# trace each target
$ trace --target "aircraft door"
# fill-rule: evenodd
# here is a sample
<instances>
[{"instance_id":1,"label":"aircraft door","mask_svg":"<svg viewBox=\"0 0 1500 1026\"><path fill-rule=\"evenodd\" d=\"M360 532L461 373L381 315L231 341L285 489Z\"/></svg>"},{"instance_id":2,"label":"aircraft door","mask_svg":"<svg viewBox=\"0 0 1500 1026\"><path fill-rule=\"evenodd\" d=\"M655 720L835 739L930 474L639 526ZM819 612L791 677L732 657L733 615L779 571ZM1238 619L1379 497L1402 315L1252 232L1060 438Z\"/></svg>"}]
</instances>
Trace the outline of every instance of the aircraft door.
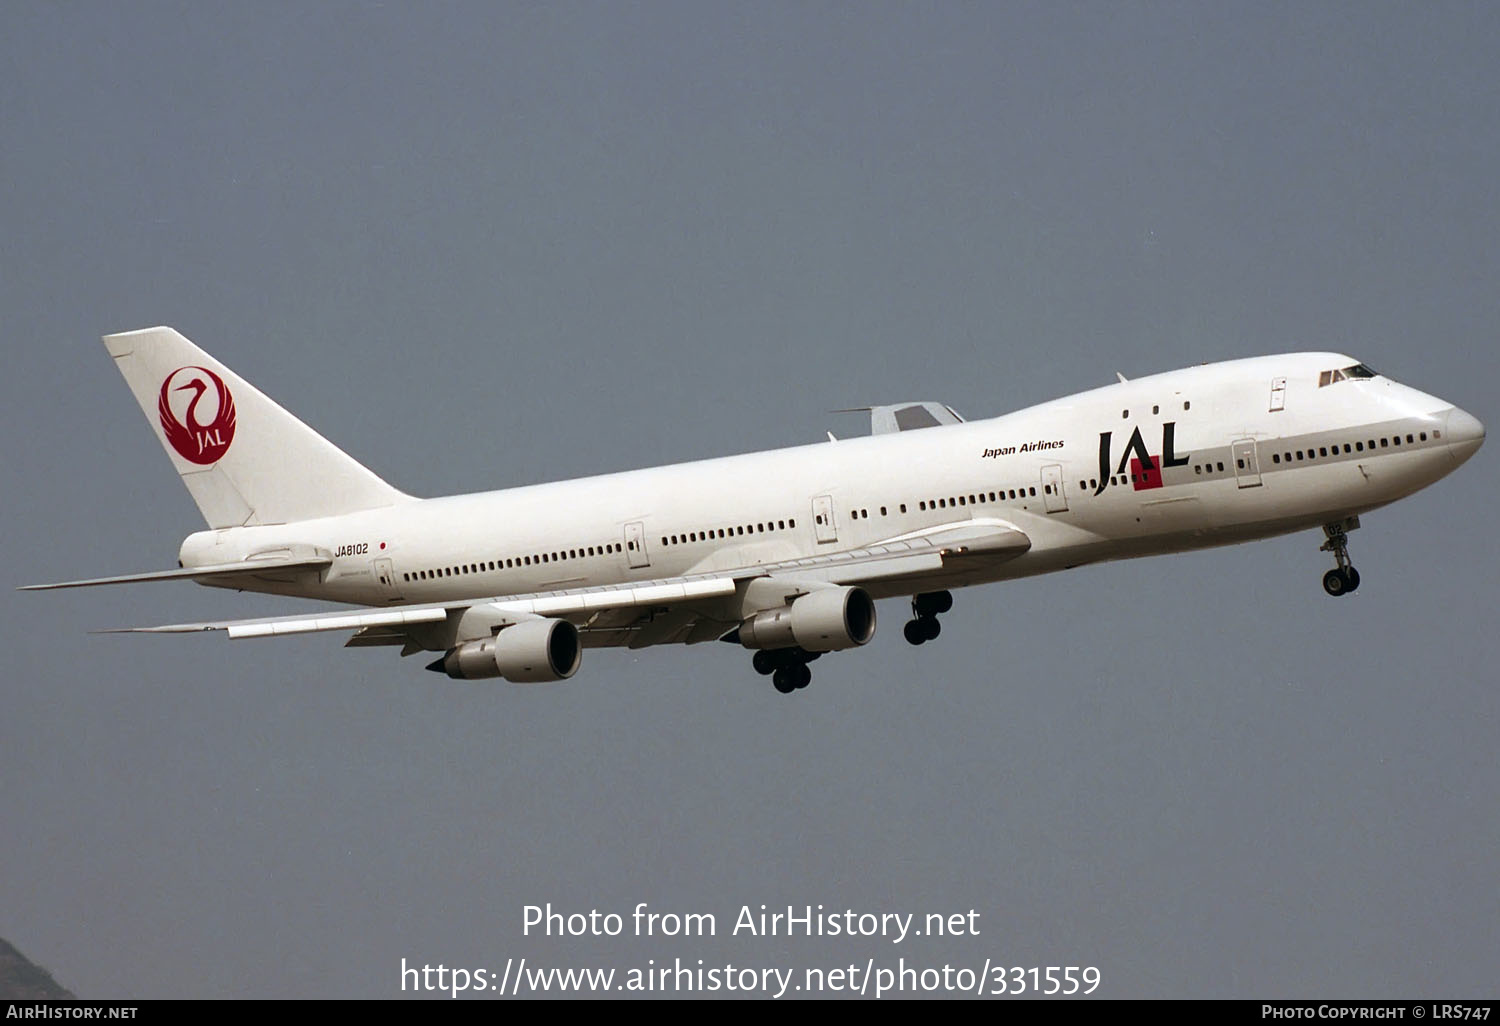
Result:
<instances>
[{"instance_id":1,"label":"aircraft door","mask_svg":"<svg viewBox=\"0 0 1500 1026\"><path fill-rule=\"evenodd\" d=\"M393 561L387 558L374 560L372 564L375 578L384 596L391 599L399 599L401 596L393 566Z\"/></svg>"},{"instance_id":2,"label":"aircraft door","mask_svg":"<svg viewBox=\"0 0 1500 1026\"><path fill-rule=\"evenodd\" d=\"M1262 483L1258 468L1256 441L1252 439L1244 439L1233 442L1231 454L1234 461L1238 488L1259 487Z\"/></svg>"},{"instance_id":3,"label":"aircraft door","mask_svg":"<svg viewBox=\"0 0 1500 1026\"><path fill-rule=\"evenodd\" d=\"M650 565L642 521L625 524L624 530L625 548L629 566L633 568L642 568Z\"/></svg>"},{"instance_id":4,"label":"aircraft door","mask_svg":"<svg viewBox=\"0 0 1500 1026\"><path fill-rule=\"evenodd\" d=\"M813 498L812 503L816 536L818 543L831 543L837 541L837 531L834 519L834 510L833 501L830 495L824 495Z\"/></svg>"},{"instance_id":5,"label":"aircraft door","mask_svg":"<svg viewBox=\"0 0 1500 1026\"><path fill-rule=\"evenodd\" d=\"M1046 511L1050 513L1068 511L1068 506L1063 486L1062 465L1050 465L1042 467L1041 476Z\"/></svg>"}]
</instances>

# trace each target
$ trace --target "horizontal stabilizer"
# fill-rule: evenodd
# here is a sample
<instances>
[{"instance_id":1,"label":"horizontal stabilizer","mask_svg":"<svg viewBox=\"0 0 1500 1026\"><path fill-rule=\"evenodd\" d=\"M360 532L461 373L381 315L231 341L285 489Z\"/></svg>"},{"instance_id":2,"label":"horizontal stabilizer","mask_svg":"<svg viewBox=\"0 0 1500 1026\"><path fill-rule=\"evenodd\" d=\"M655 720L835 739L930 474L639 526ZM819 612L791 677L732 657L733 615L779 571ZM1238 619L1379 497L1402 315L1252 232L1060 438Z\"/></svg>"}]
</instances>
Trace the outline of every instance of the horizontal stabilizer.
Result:
<instances>
[{"instance_id":1,"label":"horizontal stabilizer","mask_svg":"<svg viewBox=\"0 0 1500 1026\"><path fill-rule=\"evenodd\" d=\"M252 560L234 563L195 567L45 584L21 586L16 590L46 590L116 584L139 583L177 579L198 580L248 575L253 576L292 570L324 570L332 565L332 558L312 556L290 560Z\"/></svg>"}]
</instances>

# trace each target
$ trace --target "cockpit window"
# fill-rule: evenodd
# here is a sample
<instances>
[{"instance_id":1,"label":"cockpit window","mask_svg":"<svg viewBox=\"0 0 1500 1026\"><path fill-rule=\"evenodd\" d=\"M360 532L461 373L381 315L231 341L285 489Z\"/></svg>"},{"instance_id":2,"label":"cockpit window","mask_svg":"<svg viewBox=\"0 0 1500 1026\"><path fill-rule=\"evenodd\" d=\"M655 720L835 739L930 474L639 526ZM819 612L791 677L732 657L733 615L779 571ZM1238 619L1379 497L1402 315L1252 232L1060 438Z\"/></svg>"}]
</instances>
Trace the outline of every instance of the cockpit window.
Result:
<instances>
[{"instance_id":1,"label":"cockpit window","mask_svg":"<svg viewBox=\"0 0 1500 1026\"><path fill-rule=\"evenodd\" d=\"M1340 369L1321 372L1319 379L1319 388L1341 381L1355 379L1368 379L1376 377L1376 372L1367 365L1361 363Z\"/></svg>"}]
</instances>

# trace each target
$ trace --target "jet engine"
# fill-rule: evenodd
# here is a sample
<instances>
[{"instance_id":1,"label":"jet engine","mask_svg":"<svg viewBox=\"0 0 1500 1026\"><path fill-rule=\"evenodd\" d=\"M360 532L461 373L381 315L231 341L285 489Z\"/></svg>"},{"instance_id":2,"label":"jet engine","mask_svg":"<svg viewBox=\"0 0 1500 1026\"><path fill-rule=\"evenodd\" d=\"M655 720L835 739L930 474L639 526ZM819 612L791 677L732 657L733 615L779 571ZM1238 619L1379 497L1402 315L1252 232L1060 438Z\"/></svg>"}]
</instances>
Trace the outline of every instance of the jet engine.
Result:
<instances>
[{"instance_id":1,"label":"jet engine","mask_svg":"<svg viewBox=\"0 0 1500 1026\"><path fill-rule=\"evenodd\" d=\"M835 651L864 645L875 635L876 613L873 600L864 589L857 587L831 587L814 590L797 598L788 605L761 612L743 622L738 631L738 640L745 648L770 650L797 647L809 652Z\"/></svg>"},{"instance_id":2,"label":"jet engine","mask_svg":"<svg viewBox=\"0 0 1500 1026\"><path fill-rule=\"evenodd\" d=\"M568 621L556 619L535 619L505 627L493 637L470 641L451 650L441 659L429 665L427 669L447 673L451 678L469 680L497 677L516 683L550 682L571 678L581 663L581 643L577 628Z\"/></svg>"}]
</instances>

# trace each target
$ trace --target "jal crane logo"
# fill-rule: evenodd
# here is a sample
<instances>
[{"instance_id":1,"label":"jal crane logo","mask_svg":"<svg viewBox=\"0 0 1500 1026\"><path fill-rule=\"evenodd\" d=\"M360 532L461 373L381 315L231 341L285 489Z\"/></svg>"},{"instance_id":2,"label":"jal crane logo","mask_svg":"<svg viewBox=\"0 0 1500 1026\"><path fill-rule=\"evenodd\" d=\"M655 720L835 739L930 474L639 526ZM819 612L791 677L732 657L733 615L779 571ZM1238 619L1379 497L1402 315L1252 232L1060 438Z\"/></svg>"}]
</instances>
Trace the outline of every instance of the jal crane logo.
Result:
<instances>
[{"instance_id":1,"label":"jal crane logo","mask_svg":"<svg viewBox=\"0 0 1500 1026\"><path fill-rule=\"evenodd\" d=\"M159 401L159 419L166 438L174 450L185 459L199 465L213 465L225 455L234 437L236 422L236 412L233 398L221 378L212 371L202 367L188 366L173 371L162 383ZM179 393L192 393L181 416L174 409L174 399L179 408L184 399ZM200 405L209 391L213 393L209 409L200 413Z\"/></svg>"}]
</instances>

